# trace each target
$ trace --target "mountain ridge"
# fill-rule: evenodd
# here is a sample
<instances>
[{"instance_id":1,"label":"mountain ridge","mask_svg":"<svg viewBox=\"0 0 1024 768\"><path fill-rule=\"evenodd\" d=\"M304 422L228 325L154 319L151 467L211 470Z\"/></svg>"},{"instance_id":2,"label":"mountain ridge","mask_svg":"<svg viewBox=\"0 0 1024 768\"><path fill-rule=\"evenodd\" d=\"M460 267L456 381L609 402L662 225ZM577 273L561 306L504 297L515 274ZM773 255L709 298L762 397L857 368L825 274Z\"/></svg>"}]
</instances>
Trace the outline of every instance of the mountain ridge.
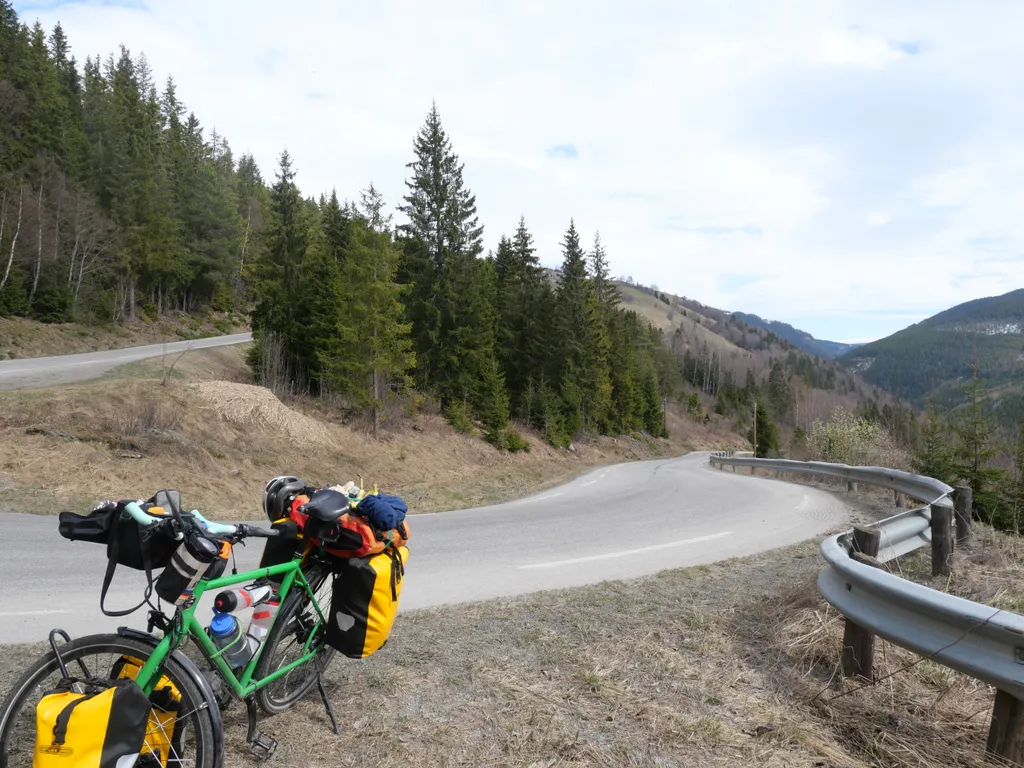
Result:
<instances>
[{"instance_id":1,"label":"mountain ridge","mask_svg":"<svg viewBox=\"0 0 1024 768\"><path fill-rule=\"evenodd\" d=\"M992 395L991 403L997 419L1005 424L1024 417L1024 289L1016 289L1005 294L974 299L954 306L882 339L858 347L838 357L837 362L893 395L906 399L918 406L956 407L961 401L960 384L972 376L972 361L977 361L979 378Z\"/></svg>"},{"instance_id":2,"label":"mountain ridge","mask_svg":"<svg viewBox=\"0 0 1024 768\"><path fill-rule=\"evenodd\" d=\"M861 345L818 339L811 334L782 321L765 319L755 314L737 311L729 313L751 326L758 327L771 332L795 346L811 354L828 359L834 359Z\"/></svg>"}]
</instances>

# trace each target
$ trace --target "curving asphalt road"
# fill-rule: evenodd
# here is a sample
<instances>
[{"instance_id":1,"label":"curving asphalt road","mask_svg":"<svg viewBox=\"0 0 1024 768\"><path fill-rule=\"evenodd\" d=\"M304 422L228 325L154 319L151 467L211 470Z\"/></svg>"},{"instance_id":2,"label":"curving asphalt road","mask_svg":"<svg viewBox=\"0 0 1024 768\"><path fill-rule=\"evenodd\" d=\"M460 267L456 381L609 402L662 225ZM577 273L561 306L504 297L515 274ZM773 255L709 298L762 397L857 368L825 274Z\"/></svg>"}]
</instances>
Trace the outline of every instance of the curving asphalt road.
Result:
<instances>
[{"instance_id":1,"label":"curving asphalt road","mask_svg":"<svg viewBox=\"0 0 1024 768\"><path fill-rule=\"evenodd\" d=\"M20 359L0 361L0 389L34 388L81 381L100 376L108 370L117 366L163 355L177 354L188 349L200 349L245 343L251 340L251 332L192 340L172 342L69 355Z\"/></svg>"},{"instance_id":2,"label":"curving asphalt road","mask_svg":"<svg viewBox=\"0 0 1024 768\"><path fill-rule=\"evenodd\" d=\"M640 576L662 570L751 554L819 536L846 523L851 509L835 496L813 488L709 468L706 452L675 459L621 464L598 469L563 486L508 503L477 509L411 516L410 556L400 609L406 610ZM122 624L144 628L145 615L142 611L122 619L107 618L99 611L99 592L105 566L104 547L65 540L58 535L56 517L0 514L0 643L41 642L52 627L63 627L74 636L113 629ZM108 598L108 608L126 608L141 600L142 576L119 568ZM256 567L263 544L257 540L238 552L239 570ZM258 490L253 491L253 506L258 513ZM139 488L140 497L158 489ZM187 504L188 488L180 489Z\"/></svg>"}]
</instances>

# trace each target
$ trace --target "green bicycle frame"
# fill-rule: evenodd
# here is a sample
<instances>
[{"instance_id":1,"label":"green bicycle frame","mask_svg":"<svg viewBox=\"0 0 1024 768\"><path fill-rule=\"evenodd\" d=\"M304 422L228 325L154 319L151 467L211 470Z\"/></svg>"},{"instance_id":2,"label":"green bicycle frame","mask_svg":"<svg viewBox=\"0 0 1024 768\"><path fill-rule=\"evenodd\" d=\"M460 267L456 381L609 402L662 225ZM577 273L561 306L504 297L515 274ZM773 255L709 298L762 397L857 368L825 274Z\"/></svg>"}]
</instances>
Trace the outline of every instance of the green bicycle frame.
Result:
<instances>
[{"instance_id":1,"label":"green bicycle frame","mask_svg":"<svg viewBox=\"0 0 1024 768\"><path fill-rule=\"evenodd\" d=\"M285 575L278 590L282 606L291 589L297 585L309 596L321 622L326 623L326 618L302 570L302 558L296 558L285 563L201 581L196 585L191 602L181 613L181 630L174 628L163 637L137 675L136 681L148 695L152 692L159 678L158 671L167 655L189 636L195 640L208 660L216 667L237 697L243 699L282 676L313 659L317 653L310 651L310 645L316 634L317 623L306 641L301 658L263 678L253 681L253 675L266 643L261 643L250 660L240 671L240 676L228 664L224 657L224 649L218 649L195 614L202 595L211 590L217 590L271 576ZM280 612L274 616L270 629L280 616Z\"/></svg>"}]
</instances>

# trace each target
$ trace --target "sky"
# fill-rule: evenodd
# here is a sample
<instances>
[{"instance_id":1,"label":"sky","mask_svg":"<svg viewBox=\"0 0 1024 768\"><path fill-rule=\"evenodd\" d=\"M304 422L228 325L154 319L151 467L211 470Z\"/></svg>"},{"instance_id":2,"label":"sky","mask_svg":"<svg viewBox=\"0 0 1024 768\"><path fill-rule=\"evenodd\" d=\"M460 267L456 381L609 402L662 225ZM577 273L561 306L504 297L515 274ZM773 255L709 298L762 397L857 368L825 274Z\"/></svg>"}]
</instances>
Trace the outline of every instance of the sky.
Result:
<instances>
[{"instance_id":1,"label":"sky","mask_svg":"<svg viewBox=\"0 0 1024 768\"><path fill-rule=\"evenodd\" d=\"M490 249L524 217L545 266L560 264L562 236L572 218L588 246L599 231L614 274L728 310L739 310L790 323L822 339L856 342L878 339L954 304L1024 287L1024 104L1020 96L1024 3L1007 0L863 0L849 3L830 0L517 0L508 3L455 0L296 0L286 3L257 0L14 0L24 22L62 23L77 58L114 52L123 43L133 55L144 53L159 82L173 74L179 97L205 126L227 137L234 154L252 153L270 183L283 149L293 156L300 190L309 197L334 190L352 200L372 181L392 208L402 202L414 138L434 102L465 169Z\"/></svg>"}]
</instances>

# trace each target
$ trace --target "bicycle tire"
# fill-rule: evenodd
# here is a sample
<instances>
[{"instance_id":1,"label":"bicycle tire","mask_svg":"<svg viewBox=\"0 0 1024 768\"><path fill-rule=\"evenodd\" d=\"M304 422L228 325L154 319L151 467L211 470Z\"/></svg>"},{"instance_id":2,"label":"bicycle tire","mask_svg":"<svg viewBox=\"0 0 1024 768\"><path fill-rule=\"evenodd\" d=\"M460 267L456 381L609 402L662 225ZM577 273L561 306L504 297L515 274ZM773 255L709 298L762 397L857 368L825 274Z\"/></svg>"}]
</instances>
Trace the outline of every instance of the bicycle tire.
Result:
<instances>
[{"instance_id":1,"label":"bicycle tire","mask_svg":"<svg viewBox=\"0 0 1024 768\"><path fill-rule=\"evenodd\" d=\"M216 756L223 753L223 733L217 733L213 727L208 707L217 707L216 702L207 700L199 687L180 663L168 654L160 673L168 676L181 694L181 706L194 727L196 746L196 758L186 760L183 756L167 761L168 766L184 763L195 768L218 768ZM61 677L55 654L50 650L30 667L15 684L0 710L0 768L31 768L35 738L25 740L29 750L27 761L13 762L9 752L12 733L18 722L15 717L26 702L27 697L50 676ZM152 655L152 646L134 639L116 634L100 634L79 638L61 646L60 654L73 677L81 668L71 669L75 662L98 654L129 655L144 661ZM31 733L35 734L35 712L33 703L26 714L32 724ZM105 665L90 670L94 675ZM109 668L103 675L109 674Z\"/></svg>"},{"instance_id":2,"label":"bicycle tire","mask_svg":"<svg viewBox=\"0 0 1024 768\"><path fill-rule=\"evenodd\" d=\"M254 672L254 679L262 679L272 672L271 666L279 645L290 635L295 633L293 621L302 608L309 605L308 595L301 589L293 589L288 595L280 607L273 625L264 642L266 646L263 650ZM260 707L267 715L276 715L290 708L308 693L317 681L316 663L321 662L324 671L332 661L335 650L323 644L319 655L297 670L309 669L306 677L294 692L279 698L272 694L272 683L257 690L256 697ZM304 574L314 592L331 576L330 568L325 563L314 563ZM330 604L321 606L321 610L328 615Z\"/></svg>"}]
</instances>

